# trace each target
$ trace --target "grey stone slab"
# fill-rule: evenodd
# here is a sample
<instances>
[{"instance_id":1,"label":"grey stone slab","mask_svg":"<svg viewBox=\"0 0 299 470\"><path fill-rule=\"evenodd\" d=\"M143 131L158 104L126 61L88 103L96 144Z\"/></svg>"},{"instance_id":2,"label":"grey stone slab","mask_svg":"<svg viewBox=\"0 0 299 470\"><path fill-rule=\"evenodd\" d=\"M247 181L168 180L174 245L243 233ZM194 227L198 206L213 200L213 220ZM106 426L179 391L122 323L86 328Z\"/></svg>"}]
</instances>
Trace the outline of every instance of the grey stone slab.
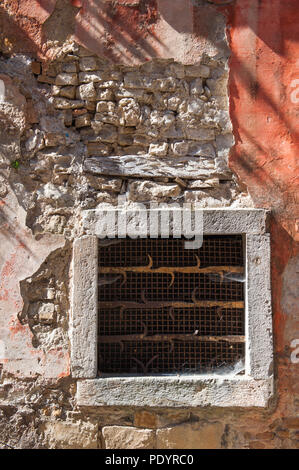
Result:
<instances>
[{"instance_id":1,"label":"grey stone slab","mask_svg":"<svg viewBox=\"0 0 299 470\"><path fill-rule=\"evenodd\" d=\"M134 155L99 157L91 157L86 159L84 163L84 171L94 174L115 176L148 177L167 177L174 178L178 177L184 179L197 179L203 177L218 177L224 179L231 179L231 172L227 169L221 173L213 164L211 168L212 159L206 159L202 157L159 157L151 156L147 155Z\"/></svg>"},{"instance_id":2,"label":"grey stone slab","mask_svg":"<svg viewBox=\"0 0 299 470\"><path fill-rule=\"evenodd\" d=\"M217 233L220 234L263 234L267 229L267 221L269 212L263 209L229 209L226 208L222 209L213 210L209 209L203 209L203 227L204 233L209 234Z\"/></svg>"},{"instance_id":3,"label":"grey stone slab","mask_svg":"<svg viewBox=\"0 0 299 470\"><path fill-rule=\"evenodd\" d=\"M70 330L71 346L71 369L73 377L82 378L91 378L96 377L97 371L97 326L98 322L97 315L97 293L98 245L96 236L88 236L77 239L74 243L73 254L73 275L72 298L72 309Z\"/></svg>"},{"instance_id":4,"label":"grey stone slab","mask_svg":"<svg viewBox=\"0 0 299 470\"><path fill-rule=\"evenodd\" d=\"M273 375L273 348L272 325L271 278L270 275L271 258L270 247L270 237L268 233L263 235L248 235L246 244L247 248L247 276L246 291L247 297L246 301L247 311L247 330L246 355L248 362L248 371L251 376L257 379L269 377Z\"/></svg>"},{"instance_id":5,"label":"grey stone slab","mask_svg":"<svg viewBox=\"0 0 299 470\"><path fill-rule=\"evenodd\" d=\"M222 377L216 379L195 376L183 377L160 377L147 377L99 378L92 380L79 381L77 385L77 405L82 406L129 406L172 407L196 407L203 406L226 407L266 407L273 393L273 380L251 380L247 378L241 379Z\"/></svg>"},{"instance_id":6,"label":"grey stone slab","mask_svg":"<svg viewBox=\"0 0 299 470\"><path fill-rule=\"evenodd\" d=\"M268 212L262 209L218 209L214 210L208 209L198 209L202 214L202 225L204 234L261 234L265 233L267 226L267 220ZM97 227L101 222L102 213L103 209L94 209L84 211L83 218L83 225L86 230L93 234L97 234ZM136 217L138 217L138 209L131 207L126 210L128 214L127 219L131 221L134 216L133 212L136 211ZM169 233L172 234L174 228L172 216L170 219ZM118 220L117 213L119 208L113 206L110 210L115 211L116 226ZM121 210L124 212L126 209L122 206ZM184 211L184 208L174 210L177 210ZM195 217L193 210L191 216ZM117 233L117 225L114 232Z\"/></svg>"}]
</instances>

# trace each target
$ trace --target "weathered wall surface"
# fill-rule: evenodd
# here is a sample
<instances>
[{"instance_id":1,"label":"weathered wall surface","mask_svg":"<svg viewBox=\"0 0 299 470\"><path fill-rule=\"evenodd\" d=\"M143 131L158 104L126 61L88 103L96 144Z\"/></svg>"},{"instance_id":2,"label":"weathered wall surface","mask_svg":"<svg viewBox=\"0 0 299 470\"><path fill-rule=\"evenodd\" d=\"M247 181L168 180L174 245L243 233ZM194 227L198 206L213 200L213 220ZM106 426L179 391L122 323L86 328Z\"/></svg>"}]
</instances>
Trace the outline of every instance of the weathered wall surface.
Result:
<instances>
[{"instance_id":1,"label":"weathered wall surface","mask_svg":"<svg viewBox=\"0 0 299 470\"><path fill-rule=\"evenodd\" d=\"M299 14L293 2L237 0L221 7L221 1L190 0L86 1L80 0L3 1L0 8L0 146L0 443L18 447L83 448L298 448L299 410L298 363L291 361L292 345L299 336L298 309L298 164L296 158L298 135L296 130L298 73L296 18ZM276 399L268 410L183 409L98 408L88 409L77 408L75 400L76 384L70 373L68 328L70 311L71 257L73 239L82 234L82 210L96 207L103 202L117 203L118 194L126 195L130 202L199 202L202 207L266 207L272 210L272 282L275 348Z\"/></svg>"}]
</instances>

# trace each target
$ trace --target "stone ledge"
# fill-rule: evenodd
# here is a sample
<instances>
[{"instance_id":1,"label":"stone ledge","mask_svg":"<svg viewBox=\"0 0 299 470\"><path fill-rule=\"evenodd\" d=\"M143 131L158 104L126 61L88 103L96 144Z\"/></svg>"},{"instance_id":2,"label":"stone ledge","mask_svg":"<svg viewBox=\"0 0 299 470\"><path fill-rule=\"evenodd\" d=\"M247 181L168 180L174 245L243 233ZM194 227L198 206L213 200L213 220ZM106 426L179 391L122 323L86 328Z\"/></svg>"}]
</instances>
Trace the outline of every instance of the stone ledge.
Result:
<instances>
[{"instance_id":1,"label":"stone ledge","mask_svg":"<svg viewBox=\"0 0 299 470\"><path fill-rule=\"evenodd\" d=\"M200 209L203 214L203 234L244 234L248 235L257 234L264 234L267 230L267 225L268 211L261 209L218 209ZM83 211L83 225L86 230L92 234L97 235L96 231L96 227L99 222L99 216L100 212L95 209ZM138 208L132 206L127 208L128 212L138 210ZM172 233L173 228L170 219L170 236ZM118 209L116 206L115 208L116 212ZM125 210L123 206L121 210Z\"/></svg>"},{"instance_id":2,"label":"stone ledge","mask_svg":"<svg viewBox=\"0 0 299 470\"><path fill-rule=\"evenodd\" d=\"M197 407L202 406L225 407L267 407L270 399L273 395L273 377L263 380L256 380L247 377L235 379L218 377L218 378L194 376L190 377L151 376L147 377L104 377L79 381L77 385L77 406L103 406L182 407Z\"/></svg>"},{"instance_id":3,"label":"stone ledge","mask_svg":"<svg viewBox=\"0 0 299 470\"><path fill-rule=\"evenodd\" d=\"M227 169L218 169L214 160L203 157L194 157L190 156L182 157L158 157L145 154L143 155L107 156L97 156L86 158L83 167L86 172L99 175L139 177L139 178L150 177L164 177L188 179L198 179L203 177L207 178L216 177L227 180L232 178L231 172Z\"/></svg>"}]
</instances>

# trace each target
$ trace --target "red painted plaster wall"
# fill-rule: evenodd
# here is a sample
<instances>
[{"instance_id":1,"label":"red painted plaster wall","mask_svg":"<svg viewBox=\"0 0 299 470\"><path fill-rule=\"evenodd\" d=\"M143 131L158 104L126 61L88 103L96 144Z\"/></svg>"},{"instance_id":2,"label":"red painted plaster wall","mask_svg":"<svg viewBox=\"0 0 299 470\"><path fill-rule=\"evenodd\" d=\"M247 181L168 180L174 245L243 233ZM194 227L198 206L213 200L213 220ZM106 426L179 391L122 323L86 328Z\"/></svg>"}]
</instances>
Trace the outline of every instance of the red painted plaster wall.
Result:
<instances>
[{"instance_id":1,"label":"red painted plaster wall","mask_svg":"<svg viewBox=\"0 0 299 470\"><path fill-rule=\"evenodd\" d=\"M272 288L275 343L275 360L278 383L277 395L278 401L277 416L287 416L291 413L298 415L298 405L294 405L295 399L299 392L298 376L299 366L290 361L290 344L293 339L299 338L298 312L294 310L293 315L285 311L282 298L283 284L283 274L287 265L298 253L299 186L298 133L299 101L295 103L294 80L299 79L299 12L298 3L292 0L238 0L234 5L225 9L229 24L228 33L232 52L230 66L230 107L236 143L230 155L230 167L247 187L257 207L265 207L271 209L273 216L271 226L272 260ZM299 275L294 273L294 279L285 279L285 284L292 284L299 289Z\"/></svg>"},{"instance_id":2,"label":"red painted plaster wall","mask_svg":"<svg viewBox=\"0 0 299 470\"><path fill-rule=\"evenodd\" d=\"M246 185L257 206L271 208L276 219L295 240L299 241L298 226L296 222L299 217L299 200L298 119L299 103L292 102L294 79L299 78L299 33L298 29L299 15L298 3L291 0L280 1L238 0L230 10L229 21L230 25L229 34L232 52L230 89L231 117L233 121L236 144L231 155L230 165L232 169Z\"/></svg>"}]
</instances>

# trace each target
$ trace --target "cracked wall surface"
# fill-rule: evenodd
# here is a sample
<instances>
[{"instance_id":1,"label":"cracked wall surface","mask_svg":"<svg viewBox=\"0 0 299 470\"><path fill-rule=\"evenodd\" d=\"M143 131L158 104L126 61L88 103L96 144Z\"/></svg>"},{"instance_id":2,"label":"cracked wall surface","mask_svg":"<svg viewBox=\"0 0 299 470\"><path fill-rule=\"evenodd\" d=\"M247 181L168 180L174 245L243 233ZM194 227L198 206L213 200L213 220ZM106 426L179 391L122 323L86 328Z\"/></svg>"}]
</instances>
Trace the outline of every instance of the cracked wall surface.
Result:
<instances>
[{"instance_id":1,"label":"cracked wall surface","mask_svg":"<svg viewBox=\"0 0 299 470\"><path fill-rule=\"evenodd\" d=\"M222 7L206 0L92 1L79 0L5 1L0 6L0 401L0 445L22 448L298 448L299 410L298 365L290 362L292 340L299 337L296 301L297 272L298 166L295 157L297 146L295 125L296 107L286 103L294 74L288 62L295 55L293 19L298 13L288 0L283 11L278 1L272 2L271 17L277 19L270 24L267 2L238 0ZM103 407L85 409L76 405L76 381L70 374L69 330L72 244L75 238L84 235L83 210L99 208L102 203L116 204L118 195L126 195L128 204L156 202L198 202L202 208L266 207L272 210L272 282L275 342L276 399L267 410L184 409L180 410ZM275 62L273 72L267 65L270 59Z\"/></svg>"}]
</instances>

